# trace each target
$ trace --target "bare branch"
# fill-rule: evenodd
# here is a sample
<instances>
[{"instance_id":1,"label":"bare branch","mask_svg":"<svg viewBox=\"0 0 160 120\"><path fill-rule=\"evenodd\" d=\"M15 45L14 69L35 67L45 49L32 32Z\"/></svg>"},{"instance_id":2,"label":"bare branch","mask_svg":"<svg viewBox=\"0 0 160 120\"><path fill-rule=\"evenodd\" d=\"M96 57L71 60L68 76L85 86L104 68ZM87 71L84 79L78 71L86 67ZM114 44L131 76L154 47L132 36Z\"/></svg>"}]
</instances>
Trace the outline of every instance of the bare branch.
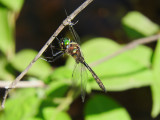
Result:
<instances>
[{"instance_id":1,"label":"bare branch","mask_svg":"<svg viewBox=\"0 0 160 120\"><path fill-rule=\"evenodd\" d=\"M79 13L93 1L94 0L87 0L79 7L70 15L66 18L55 32L49 39L43 47L39 52L35 58L34 58L28 66L15 80L8 86L6 88L5 94L2 101L1 107L4 108L5 101L9 92L11 89L8 88L15 88L16 86L16 85L28 71L32 66L39 58L47 48L52 42L59 33L63 30L65 26L69 25L74 18L75 18L78 13Z\"/></svg>"},{"instance_id":2,"label":"bare branch","mask_svg":"<svg viewBox=\"0 0 160 120\"><path fill-rule=\"evenodd\" d=\"M35 80L33 81L19 81L16 85L15 87L18 88L34 88L38 87L38 88L47 86L40 80ZM0 88L5 88L5 87L10 85L11 83L11 81L0 81Z\"/></svg>"},{"instance_id":3,"label":"bare branch","mask_svg":"<svg viewBox=\"0 0 160 120\"><path fill-rule=\"evenodd\" d=\"M118 56L118 55L131 49L134 48L139 45L142 44L151 43L149 42L157 41L158 38L160 38L160 34L156 34L158 35L155 35L148 37L135 40L132 42L128 44L124 47L114 53L99 60L91 64L92 67L102 63L116 56Z\"/></svg>"}]
</instances>

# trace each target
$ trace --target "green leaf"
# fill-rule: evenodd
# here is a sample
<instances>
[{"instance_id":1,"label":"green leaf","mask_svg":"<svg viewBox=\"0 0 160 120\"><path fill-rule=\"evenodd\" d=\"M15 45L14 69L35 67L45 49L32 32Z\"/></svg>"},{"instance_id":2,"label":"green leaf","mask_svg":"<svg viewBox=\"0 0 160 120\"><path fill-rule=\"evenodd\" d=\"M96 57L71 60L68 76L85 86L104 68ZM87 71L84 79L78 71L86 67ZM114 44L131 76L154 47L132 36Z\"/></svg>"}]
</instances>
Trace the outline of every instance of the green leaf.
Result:
<instances>
[{"instance_id":1,"label":"green leaf","mask_svg":"<svg viewBox=\"0 0 160 120\"><path fill-rule=\"evenodd\" d=\"M126 109L124 108L120 105L114 100L109 97L100 95L95 95L91 98L93 99L88 100L86 105L85 106L85 120L121 120L119 119L124 120L131 120L131 119Z\"/></svg>"},{"instance_id":2,"label":"green leaf","mask_svg":"<svg viewBox=\"0 0 160 120\"><path fill-rule=\"evenodd\" d=\"M150 69L151 64L150 60L152 55L152 51L150 48L143 46L138 46L137 48L128 51L115 57L92 68L102 81L106 87L107 90L112 91L126 90L128 89L140 87L150 85L152 81L153 78L152 73ZM84 54L85 59L87 63L91 63L98 60L103 58L113 53L121 48L121 46L109 39L103 38L95 38L91 40L82 45L82 50ZM92 89L100 89L99 87L89 72L89 75L90 81L88 81L88 86L91 86ZM71 68L73 69L74 65L74 60L73 58L69 58L67 62L66 67Z\"/></svg>"},{"instance_id":3,"label":"green leaf","mask_svg":"<svg viewBox=\"0 0 160 120\"><path fill-rule=\"evenodd\" d=\"M153 73L154 77L152 87L151 85L152 95L153 102L152 113L152 117L156 117L160 112L160 74L159 76L160 72L160 52L159 54L160 50L160 38L157 43L157 45L154 53L153 60Z\"/></svg>"},{"instance_id":4,"label":"green leaf","mask_svg":"<svg viewBox=\"0 0 160 120\"><path fill-rule=\"evenodd\" d=\"M101 79L103 80L106 87L109 91L118 91L125 90L133 88L138 88L143 86L147 86L151 84L153 78L152 73L152 72L150 69L150 60L152 55L152 51L151 49L144 46L138 46L138 47L134 49L119 55L112 59L96 67L95 69L100 76ZM92 87L96 89L98 89L98 87L95 82L92 82Z\"/></svg>"},{"instance_id":5,"label":"green leaf","mask_svg":"<svg viewBox=\"0 0 160 120\"><path fill-rule=\"evenodd\" d=\"M48 97L52 97L50 98L57 97L63 97L68 89L68 85L62 81L53 81L53 82L49 84L49 86L46 91L47 98Z\"/></svg>"},{"instance_id":6,"label":"green leaf","mask_svg":"<svg viewBox=\"0 0 160 120\"><path fill-rule=\"evenodd\" d=\"M25 69L34 58L37 54L37 52L33 50L29 49L24 49L26 50L23 50L17 53L11 62L14 67L21 72L24 70L25 70ZM42 78L42 79L49 75L51 72L51 68L48 62L45 61L41 59L40 59L36 61L33 65L28 72L29 75L33 75L39 77L37 78Z\"/></svg>"},{"instance_id":7,"label":"green leaf","mask_svg":"<svg viewBox=\"0 0 160 120\"><path fill-rule=\"evenodd\" d=\"M0 79L3 80L9 80L7 81L12 80L14 79L14 76L10 73L9 72L7 68L8 63L6 59L4 58L0 58L0 69L1 67L0 75Z\"/></svg>"},{"instance_id":8,"label":"green leaf","mask_svg":"<svg viewBox=\"0 0 160 120\"><path fill-rule=\"evenodd\" d=\"M71 120L70 116L65 112L59 112L56 108L50 107L45 107L47 108L43 109L43 115L45 119L46 120Z\"/></svg>"},{"instance_id":9,"label":"green leaf","mask_svg":"<svg viewBox=\"0 0 160 120\"><path fill-rule=\"evenodd\" d=\"M33 117L37 112L38 110L39 105L41 100L37 97L35 89L24 89L20 91L16 91L16 94L12 95L12 97L6 101L5 107L5 111L4 116L5 114L5 120L10 120L14 118L14 120L28 120L27 118Z\"/></svg>"},{"instance_id":10,"label":"green leaf","mask_svg":"<svg viewBox=\"0 0 160 120\"><path fill-rule=\"evenodd\" d=\"M26 119L28 120L44 120L42 118L38 118L35 117L31 118Z\"/></svg>"},{"instance_id":11,"label":"green leaf","mask_svg":"<svg viewBox=\"0 0 160 120\"><path fill-rule=\"evenodd\" d=\"M0 3L15 11L20 11L21 7L22 8L24 1L25 0L0 0Z\"/></svg>"},{"instance_id":12,"label":"green leaf","mask_svg":"<svg viewBox=\"0 0 160 120\"><path fill-rule=\"evenodd\" d=\"M136 11L131 11L133 12L129 12L124 18L123 16L122 23L129 37L134 38L134 39L137 38L141 37L148 36L152 35L158 32L159 31L159 27L158 25L154 23L145 16L142 14Z\"/></svg>"},{"instance_id":13,"label":"green leaf","mask_svg":"<svg viewBox=\"0 0 160 120\"><path fill-rule=\"evenodd\" d=\"M65 82L70 82L71 78L72 78L72 74L73 70L66 67L60 67L56 69L55 69L52 74L48 77L48 79L53 80L59 80L57 81L62 80L64 81L62 82L67 81Z\"/></svg>"},{"instance_id":14,"label":"green leaf","mask_svg":"<svg viewBox=\"0 0 160 120\"><path fill-rule=\"evenodd\" d=\"M13 23L11 23L11 21L14 22L12 21L13 19L12 14L5 8L0 7L0 49L9 59L13 57L15 49L15 44L13 34Z\"/></svg>"}]
</instances>

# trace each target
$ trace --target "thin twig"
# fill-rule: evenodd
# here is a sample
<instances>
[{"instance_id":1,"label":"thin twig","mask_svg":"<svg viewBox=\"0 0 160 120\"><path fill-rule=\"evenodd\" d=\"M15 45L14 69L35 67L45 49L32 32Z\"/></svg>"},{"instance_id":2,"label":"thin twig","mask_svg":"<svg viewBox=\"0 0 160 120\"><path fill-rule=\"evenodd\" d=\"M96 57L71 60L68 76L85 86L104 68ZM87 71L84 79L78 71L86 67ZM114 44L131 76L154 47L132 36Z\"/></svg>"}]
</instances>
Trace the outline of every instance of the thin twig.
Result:
<instances>
[{"instance_id":1,"label":"thin twig","mask_svg":"<svg viewBox=\"0 0 160 120\"><path fill-rule=\"evenodd\" d=\"M160 34L156 34L158 35L155 35L148 37L135 40L132 42L128 44L124 47L114 53L99 60L89 65L93 66L92 67L102 63L116 56L118 56L118 55L131 49L134 48L139 45L142 44L151 43L149 42L157 41L158 38L160 38Z\"/></svg>"},{"instance_id":2,"label":"thin twig","mask_svg":"<svg viewBox=\"0 0 160 120\"><path fill-rule=\"evenodd\" d=\"M40 80L35 80L33 81L19 81L16 85L15 87L18 88L39 88L47 86ZM0 88L5 88L5 87L10 85L11 83L11 81L0 81Z\"/></svg>"},{"instance_id":3,"label":"thin twig","mask_svg":"<svg viewBox=\"0 0 160 120\"><path fill-rule=\"evenodd\" d=\"M71 22L76 16L78 14L94 0L87 0L79 7L70 15L66 18L55 32L49 39L43 47L39 52L36 57L32 60L28 66L15 80L8 86L6 88L5 94L2 101L1 106L3 109L4 107L5 101L8 95L9 91L13 88L15 88L16 85L28 71L32 66L38 59L43 53L52 42L55 38L62 30L63 28L64 30L64 27L70 24L71 24Z\"/></svg>"}]
</instances>

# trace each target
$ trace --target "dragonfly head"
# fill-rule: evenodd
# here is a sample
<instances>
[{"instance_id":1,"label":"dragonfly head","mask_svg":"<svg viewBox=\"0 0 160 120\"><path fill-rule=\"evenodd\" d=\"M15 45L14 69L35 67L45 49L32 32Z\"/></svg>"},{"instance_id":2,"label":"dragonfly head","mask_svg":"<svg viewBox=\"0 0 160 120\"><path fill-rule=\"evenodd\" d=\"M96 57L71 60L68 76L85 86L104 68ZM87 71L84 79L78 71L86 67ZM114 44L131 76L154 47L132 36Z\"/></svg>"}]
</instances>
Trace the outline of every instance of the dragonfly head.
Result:
<instances>
[{"instance_id":1,"label":"dragonfly head","mask_svg":"<svg viewBox=\"0 0 160 120\"><path fill-rule=\"evenodd\" d=\"M67 49L69 46L70 42L71 42L69 38L63 38L62 43L61 41L61 46L63 49Z\"/></svg>"}]
</instances>

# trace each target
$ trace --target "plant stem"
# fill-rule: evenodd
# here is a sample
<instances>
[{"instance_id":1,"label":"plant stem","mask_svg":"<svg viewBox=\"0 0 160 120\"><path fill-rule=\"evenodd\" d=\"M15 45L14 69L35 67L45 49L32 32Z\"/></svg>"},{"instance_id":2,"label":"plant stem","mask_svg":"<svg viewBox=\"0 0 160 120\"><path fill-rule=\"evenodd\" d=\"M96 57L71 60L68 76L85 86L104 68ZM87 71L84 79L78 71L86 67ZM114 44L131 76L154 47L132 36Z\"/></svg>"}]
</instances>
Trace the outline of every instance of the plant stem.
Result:
<instances>
[{"instance_id":1,"label":"plant stem","mask_svg":"<svg viewBox=\"0 0 160 120\"><path fill-rule=\"evenodd\" d=\"M129 43L125 46L119 50L114 53L99 60L95 62L90 64L92 67L102 63L109 60L110 59L114 57L119 55L120 54L121 54L129 50L134 48L139 45L142 44L150 43L151 42L159 40L157 39L160 38L160 34L156 34L158 35L155 35L148 37L135 40L134 41Z\"/></svg>"}]
</instances>

